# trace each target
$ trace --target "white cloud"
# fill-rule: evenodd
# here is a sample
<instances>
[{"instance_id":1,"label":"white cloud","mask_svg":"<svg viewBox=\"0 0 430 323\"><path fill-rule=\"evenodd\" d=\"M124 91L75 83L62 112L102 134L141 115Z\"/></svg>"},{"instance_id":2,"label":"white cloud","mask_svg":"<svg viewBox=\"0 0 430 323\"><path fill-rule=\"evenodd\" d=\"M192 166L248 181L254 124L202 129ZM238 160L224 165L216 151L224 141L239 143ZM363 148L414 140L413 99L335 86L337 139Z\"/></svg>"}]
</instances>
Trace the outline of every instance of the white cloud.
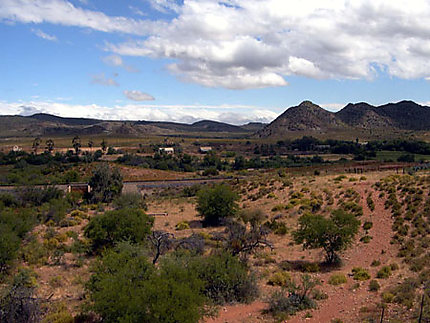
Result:
<instances>
[{"instance_id":1,"label":"white cloud","mask_svg":"<svg viewBox=\"0 0 430 323\"><path fill-rule=\"evenodd\" d=\"M133 66L131 65L125 64L122 58L118 55L110 55L102 58L102 61L106 64L112 66L125 68L124 69L131 73L135 72L139 72L139 70Z\"/></svg>"},{"instance_id":2,"label":"white cloud","mask_svg":"<svg viewBox=\"0 0 430 323\"><path fill-rule=\"evenodd\" d=\"M171 60L166 68L181 79L211 87L221 87L234 89L285 86L289 76L295 75L320 79L373 79L382 71L390 76L406 79L420 78L430 80L430 0L309 0L305 1L285 0L227 0L223 2L208 0L187 0L182 2L171 0L147 0L154 9L174 15L170 20L133 19L125 17L112 17L100 12L76 7L64 0L0 0L0 18L3 22L48 23L82 27L105 32L126 33L137 37L120 44L107 43L106 49L117 55L141 56Z\"/></svg>"},{"instance_id":3,"label":"white cloud","mask_svg":"<svg viewBox=\"0 0 430 323\"><path fill-rule=\"evenodd\" d=\"M211 120L236 124L244 124L250 122L269 122L276 118L278 114L266 108L247 106L224 105L216 106L186 105L151 105L135 104L117 105L110 107L93 104L89 105L77 105L60 102L55 102L35 101L11 103L0 101L0 115L30 115L36 113L47 113L65 117L76 117L76 116L109 120L137 120L160 121L169 121L187 123L192 123L201 120Z\"/></svg>"},{"instance_id":4,"label":"white cloud","mask_svg":"<svg viewBox=\"0 0 430 323\"><path fill-rule=\"evenodd\" d=\"M123 61L121 57L117 55L111 55L107 56L102 58L102 59L105 64L113 66L121 66L123 65Z\"/></svg>"},{"instance_id":5,"label":"white cloud","mask_svg":"<svg viewBox=\"0 0 430 323\"><path fill-rule=\"evenodd\" d=\"M126 97L131 100L136 101L152 101L156 99L152 96L146 93L136 90L124 90L123 92Z\"/></svg>"},{"instance_id":6,"label":"white cloud","mask_svg":"<svg viewBox=\"0 0 430 323\"><path fill-rule=\"evenodd\" d=\"M12 21L24 23L31 23L35 24L46 23L87 28L104 32L116 32L139 35L147 35L155 31L158 25L163 25L163 22L154 22L147 20L136 20L124 17L112 17L98 11L89 10L77 7L68 1L62 0L0 0L0 20L5 21Z\"/></svg>"},{"instance_id":7,"label":"white cloud","mask_svg":"<svg viewBox=\"0 0 430 323\"><path fill-rule=\"evenodd\" d=\"M99 73L101 74L93 75L92 78L92 83L106 86L119 86L119 84L112 78L106 77L104 73Z\"/></svg>"},{"instance_id":8,"label":"white cloud","mask_svg":"<svg viewBox=\"0 0 430 323\"><path fill-rule=\"evenodd\" d=\"M50 35L46 33L39 29L32 29L31 31L37 36L43 39L50 41L57 41L57 37L53 35Z\"/></svg>"},{"instance_id":9,"label":"white cloud","mask_svg":"<svg viewBox=\"0 0 430 323\"><path fill-rule=\"evenodd\" d=\"M152 7L156 10L161 12L166 13L171 12L169 11L177 12L180 10L180 6L178 5L177 1L173 0L148 0L148 1Z\"/></svg>"}]
</instances>

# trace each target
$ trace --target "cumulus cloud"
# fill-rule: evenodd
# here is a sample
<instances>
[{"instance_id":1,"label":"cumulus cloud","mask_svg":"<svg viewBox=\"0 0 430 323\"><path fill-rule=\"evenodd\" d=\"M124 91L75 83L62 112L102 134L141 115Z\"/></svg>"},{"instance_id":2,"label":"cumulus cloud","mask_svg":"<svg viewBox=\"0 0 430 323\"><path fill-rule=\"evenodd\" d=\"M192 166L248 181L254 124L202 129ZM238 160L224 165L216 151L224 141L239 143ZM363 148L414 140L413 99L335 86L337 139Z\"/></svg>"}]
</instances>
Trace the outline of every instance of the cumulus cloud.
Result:
<instances>
[{"instance_id":1,"label":"cumulus cloud","mask_svg":"<svg viewBox=\"0 0 430 323\"><path fill-rule=\"evenodd\" d=\"M126 97L131 100L136 101L152 101L156 99L152 96L146 93L136 90L124 90L123 92Z\"/></svg>"},{"instance_id":2,"label":"cumulus cloud","mask_svg":"<svg viewBox=\"0 0 430 323\"><path fill-rule=\"evenodd\" d=\"M133 37L122 43L107 43L105 49L116 55L140 56L169 60L168 70L185 81L196 83L209 87L219 87L237 89L285 86L289 77L293 75L319 79L372 79L383 73L403 79L421 78L430 80L430 23L430 2L426 0L309 0L300 2L291 0L228 0L224 1L202 0L175 1L171 0L147 0L154 9L171 14L174 18L156 20L109 16L101 12L76 7L64 0L1 0L0 5L0 20L27 23L49 23L89 28L100 31L126 33Z\"/></svg>"},{"instance_id":3,"label":"cumulus cloud","mask_svg":"<svg viewBox=\"0 0 430 323\"><path fill-rule=\"evenodd\" d=\"M99 73L101 74L93 75L92 78L92 83L106 86L119 86L119 84L112 78L106 77L104 73Z\"/></svg>"},{"instance_id":4,"label":"cumulus cloud","mask_svg":"<svg viewBox=\"0 0 430 323\"><path fill-rule=\"evenodd\" d=\"M269 122L276 118L278 114L268 109L259 107L247 106L211 106L189 105L151 105L135 104L117 105L110 107L93 104L89 105L77 105L58 102L52 102L36 101L12 103L4 102L0 101L0 115L30 115L36 113L47 113L65 117L74 117L78 116L83 117L110 120L137 120L160 121L169 121L185 123L191 123L202 120L211 120L230 123L231 124L244 124L250 122Z\"/></svg>"},{"instance_id":5,"label":"cumulus cloud","mask_svg":"<svg viewBox=\"0 0 430 323\"><path fill-rule=\"evenodd\" d=\"M311 0L303 2L280 0L232 0L224 3L211 1L190 1L185 2L178 12L178 17L143 41L139 39L117 44L108 44L107 49L119 54L173 59L177 61L168 66L169 70L185 80L211 87L222 87L236 89L286 85L289 76L295 75L319 79L373 79L382 71L392 76L408 79L430 77L430 26L426 22L430 17L430 2L423 0L408 1L402 0L385 1L381 0Z\"/></svg>"},{"instance_id":6,"label":"cumulus cloud","mask_svg":"<svg viewBox=\"0 0 430 323\"><path fill-rule=\"evenodd\" d=\"M32 32L37 36L40 38L50 41L57 41L57 37L53 35L50 35L46 33L39 29L32 29Z\"/></svg>"}]
</instances>

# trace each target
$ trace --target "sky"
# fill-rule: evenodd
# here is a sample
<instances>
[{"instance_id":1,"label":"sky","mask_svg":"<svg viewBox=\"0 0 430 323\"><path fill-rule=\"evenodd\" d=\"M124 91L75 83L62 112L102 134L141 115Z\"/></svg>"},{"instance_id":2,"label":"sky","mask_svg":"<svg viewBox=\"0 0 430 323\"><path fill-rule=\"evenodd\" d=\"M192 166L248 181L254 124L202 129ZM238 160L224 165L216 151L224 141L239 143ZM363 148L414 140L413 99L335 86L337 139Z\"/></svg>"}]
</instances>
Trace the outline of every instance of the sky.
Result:
<instances>
[{"instance_id":1,"label":"sky","mask_svg":"<svg viewBox=\"0 0 430 323\"><path fill-rule=\"evenodd\" d=\"M199 120L208 119L237 124L252 122L270 122L287 108L309 100L331 111L337 111L348 103L365 102L376 105L411 99L422 104L430 103L430 1L424 0L182 0L0 0L0 115L29 115L41 112L67 117L85 117L116 120L149 120L191 123Z\"/></svg>"}]
</instances>

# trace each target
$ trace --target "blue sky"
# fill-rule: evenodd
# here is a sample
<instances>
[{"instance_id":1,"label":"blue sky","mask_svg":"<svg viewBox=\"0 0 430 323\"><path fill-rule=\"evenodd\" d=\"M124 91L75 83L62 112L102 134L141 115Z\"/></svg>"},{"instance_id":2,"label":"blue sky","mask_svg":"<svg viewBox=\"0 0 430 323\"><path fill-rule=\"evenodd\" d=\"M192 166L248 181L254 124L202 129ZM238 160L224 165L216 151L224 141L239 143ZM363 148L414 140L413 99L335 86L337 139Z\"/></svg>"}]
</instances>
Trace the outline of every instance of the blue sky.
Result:
<instances>
[{"instance_id":1,"label":"blue sky","mask_svg":"<svg viewBox=\"0 0 430 323\"><path fill-rule=\"evenodd\" d=\"M430 4L424 0L372 0L308 0L299 2L287 0L187 0L183 1L167 0L0 0L0 71L0 114L28 114L43 112L66 116L142 120L167 120L190 123L204 118L239 124L254 121L269 122L287 108L308 99L330 110L337 110L350 102L366 101L376 105L408 99L424 104L429 103L430 57Z\"/></svg>"}]
</instances>

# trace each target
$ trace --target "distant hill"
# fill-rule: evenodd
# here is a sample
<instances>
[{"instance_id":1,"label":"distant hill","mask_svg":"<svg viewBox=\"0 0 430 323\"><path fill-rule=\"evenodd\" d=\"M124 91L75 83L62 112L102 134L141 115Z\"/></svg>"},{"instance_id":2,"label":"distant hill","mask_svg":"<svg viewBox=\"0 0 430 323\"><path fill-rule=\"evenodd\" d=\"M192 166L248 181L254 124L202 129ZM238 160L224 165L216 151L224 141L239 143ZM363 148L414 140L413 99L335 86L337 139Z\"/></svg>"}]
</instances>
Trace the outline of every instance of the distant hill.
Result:
<instances>
[{"instance_id":1,"label":"distant hill","mask_svg":"<svg viewBox=\"0 0 430 323\"><path fill-rule=\"evenodd\" d=\"M39 113L29 116L0 116L0 137L45 136L82 135L110 135L127 136L166 135L183 135L189 133L202 133L227 134L252 136L259 138L280 138L288 136L317 135L330 137L360 135L367 138L381 138L381 134L386 137L391 135L402 136L405 132L424 131L430 131L430 107L420 105L412 101L404 101L378 106L374 106L364 102L349 104L336 113L330 112L309 101L305 101L296 106L289 108L285 111L270 124L254 123L238 126L216 121L204 120L191 124L157 121L124 121L102 120L87 118L66 118L44 113Z\"/></svg>"},{"instance_id":2,"label":"distant hill","mask_svg":"<svg viewBox=\"0 0 430 323\"><path fill-rule=\"evenodd\" d=\"M299 105L288 109L272 122L256 133L259 137L282 136L288 132L307 131L311 132L316 130L323 131L330 129L335 129L346 128L346 126L335 114L323 109L309 101L304 101Z\"/></svg>"},{"instance_id":3,"label":"distant hill","mask_svg":"<svg viewBox=\"0 0 430 323\"><path fill-rule=\"evenodd\" d=\"M241 128L247 131L257 132L258 131L265 127L267 124L259 122L251 122L247 124L241 126Z\"/></svg>"},{"instance_id":4,"label":"distant hill","mask_svg":"<svg viewBox=\"0 0 430 323\"><path fill-rule=\"evenodd\" d=\"M186 133L193 132L249 134L255 132L255 130L220 122L207 120L199 121L192 124L186 124L171 122L141 121L114 121L83 118L66 118L44 113L39 113L29 116L0 116L0 136L6 137L11 136L54 136L77 135L96 135L107 134L126 136L139 136L151 134L158 135L165 135Z\"/></svg>"},{"instance_id":5,"label":"distant hill","mask_svg":"<svg viewBox=\"0 0 430 323\"><path fill-rule=\"evenodd\" d=\"M244 132L244 129L238 126L236 126L225 123L214 121L207 120L203 120L194 123L190 126L195 129L193 130L199 131L220 132Z\"/></svg>"},{"instance_id":6,"label":"distant hill","mask_svg":"<svg viewBox=\"0 0 430 323\"><path fill-rule=\"evenodd\" d=\"M99 123L102 122L101 120L85 118L65 118L49 114L42 113L38 113L31 116L29 118L36 119L41 121L45 121L58 123L66 125L78 126L83 125L83 126L94 125Z\"/></svg>"},{"instance_id":7,"label":"distant hill","mask_svg":"<svg viewBox=\"0 0 430 323\"><path fill-rule=\"evenodd\" d=\"M309 101L304 101L298 106L289 108L275 120L260 130L256 132L256 136L264 138L275 137L281 137L296 132L308 133L311 135L316 132L321 133L345 132L359 130L384 131L388 133L402 131L417 131L430 130L430 107L420 105L412 101L403 101L396 103L391 103L380 106L373 106L364 102L354 104L350 103L341 110L335 113L327 111Z\"/></svg>"}]
</instances>

